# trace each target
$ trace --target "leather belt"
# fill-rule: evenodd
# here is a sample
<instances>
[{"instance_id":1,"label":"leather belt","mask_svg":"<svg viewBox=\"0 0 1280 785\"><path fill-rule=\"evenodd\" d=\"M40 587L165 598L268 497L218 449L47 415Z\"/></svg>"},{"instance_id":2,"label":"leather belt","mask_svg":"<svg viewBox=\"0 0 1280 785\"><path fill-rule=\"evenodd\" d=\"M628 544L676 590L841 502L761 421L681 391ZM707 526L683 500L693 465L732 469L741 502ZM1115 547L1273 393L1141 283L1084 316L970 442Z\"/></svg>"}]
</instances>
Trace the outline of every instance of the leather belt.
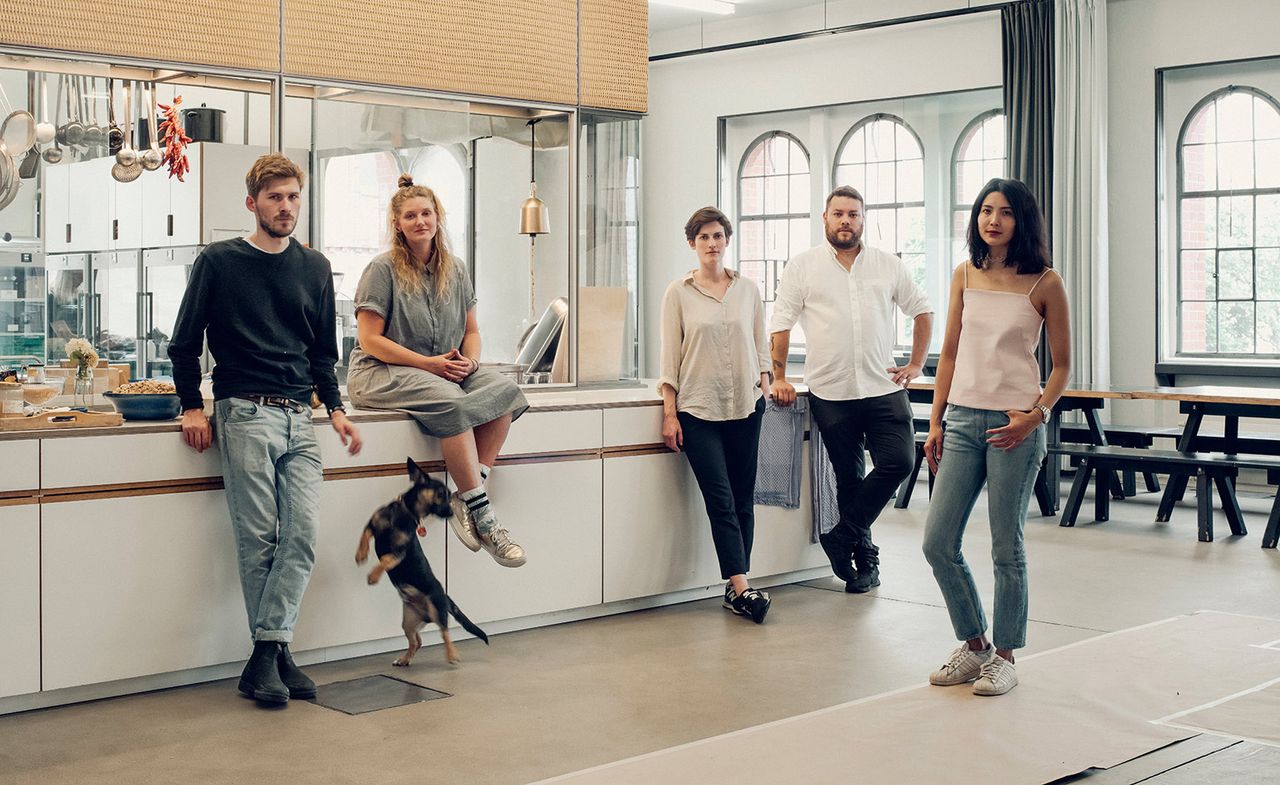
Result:
<instances>
[{"instance_id":1,"label":"leather belt","mask_svg":"<svg viewBox=\"0 0 1280 785\"><path fill-rule=\"evenodd\" d=\"M298 413L302 413L307 410L302 404L287 397L281 396L270 396L248 394L237 396L241 398L263 406L267 406L289 410Z\"/></svg>"}]
</instances>

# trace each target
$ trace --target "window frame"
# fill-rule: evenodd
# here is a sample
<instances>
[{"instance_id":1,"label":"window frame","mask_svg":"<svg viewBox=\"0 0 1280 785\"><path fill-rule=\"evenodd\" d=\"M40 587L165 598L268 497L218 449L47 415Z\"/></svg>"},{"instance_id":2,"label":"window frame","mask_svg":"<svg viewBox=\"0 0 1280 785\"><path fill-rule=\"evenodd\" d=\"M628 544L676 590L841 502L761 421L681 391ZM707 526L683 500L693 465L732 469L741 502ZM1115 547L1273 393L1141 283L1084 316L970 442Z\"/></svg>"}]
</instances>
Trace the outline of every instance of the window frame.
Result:
<instances>
[{"instance_id":1,"label":"window frame","mask_svg":"<svg viewBox=\"0 0 1280 785\"><path fill-rule=\"evenodd\" d=\"M1216 241L1213 249L1215 289L1213 300L1204 300L1215 305L1225 302L1247 302L1255 305L1253 322L1256 335L1257 315L1256 309L1257 229L1256 197L1269 195L1280 196L1280 186L1261 188L1256 187L1257 153L1255 149L1252 161L1255 175L1255 186L1245 189L1224 189L1216 187L1218 164L1215 160L1215 189L1190 191L1184 189L1186 136L1193 121L1207 108L1226 96L1242 93L1265 102L1280 118L1280 101L1265 91L1248 85L1230 84L1213 90L1196 102L1181 120L1175 140L1172 210L1173 242L1165 263L1171 283L1168 301L1160 305L1173 310L1171 317L1158 321L1170 323L1174 334L1170 343L1171 352L1167 360L1157 355L1157 373L1161 366L1209 366L1211 374L1224 372L1241 363L1260 363L1269 369L1280 368L1280 353L1265 353L1189 352L1183 350L1183 267L1181 262L1183 251L1183 200L1211 198L1216 202L1225 198L1248 197L1255 199L1252 245L1232 247L1225 250L1250 250L1253 255L1253 295L1248 299L1220 299L1217 283L1218 256L1225 249ZM1257 142L1256 128L1248 141ZM1214 146L1219 144L1215 136Z\"/></svg>"},{"instance_id":2,"label":"window frame","mask_svg":"<svg viewBox=\"0 0 1280 785\"><path fill-rule=\"evenodd\" d=\"M921 239L928 245L928 221L927 152L922 139L912 126L901 117L887 112L876 112L861 118L850 126L835 149L832 161L830 182L833 188L840 185L839 169L842 165L841 160L847 144L858 131L880 121L889 121L908 132L916 144L920 154L921 168L921 199L917 202L872 203L864 189L864 240L868 216L875 210L890 210L898 211L910 208L920 208L924 213L925 236ZM904 343L899 340L905 337L896 331L903 325L910 323L910 319L900 314L895 314L895 333L893 349L895 353L910 352L912 347L909 339ZM898 157L896 127L895 129L894 172L895 191L898 178L898 164L905 159ZM897 247L896 236L893 247L888 250L901 260L904 253ZM928 251L922 251L920 255L924 258L925 272L928 277ZM895 213L895 234L898 224Z\"/></svg>"},{"instance_id":3,"label":"window frame","mask_svg":"<svg viewBox=\"0 0 1280 785\"><path fill-rule=\"evenodd\" d=\"M950 163L949 178L949 198L948 219L953 218L955 213L962 211L972 214L973 204L964 205L956 202L956 197L961 148L974 130L989 120L998 116L1007 117L1003 107L997 107L982 112L969 121L962 129L953 147ZM967 259L967 251L964 258L956 258L954 252L957 238L951 235L949 249L952 253L951 264L952 269ZM1001 176L1006 176L1008 171L1008 149L1007 138L1003 144ZM977 160L986 161L985 157ZM952 221L948 220L949 229Z\"/></svg>"},{"instance_id":4,"label":"window frame","mask_svg":"<svg viewBox=\"0 0 1280 785\"><path fill-rule=\"evenodd\" d=\"M748 159L756 148L775 138L785 138L800 150L809 166L806 174L810 179L810 192L812 188L812 155L803 142L793 133L778 129L774 129L760 134L748 144L738 162L734 183L735 193L735 247L734 262L739 273L743 262L742 243L744 225L748 221L759 221L763 224L768 221L781 221L789 223L795 220L804 220L811 226L813 218L813 204L811 199L807 213L771 213L747 214L744 209L743 192L744 170ZM801 360L805 357L806 347L804 342L793 342L790 346L788 362ZM789 258L776 260L774 292ZM761 291L762 301L767 306L771 301L767 291ZM791 172L788 158L788 169L784 177L789 178L797 173ZM750 261L771 261L751 259ZM761 179L769 175L761 175Z\"/></svg>"}]
</instances>

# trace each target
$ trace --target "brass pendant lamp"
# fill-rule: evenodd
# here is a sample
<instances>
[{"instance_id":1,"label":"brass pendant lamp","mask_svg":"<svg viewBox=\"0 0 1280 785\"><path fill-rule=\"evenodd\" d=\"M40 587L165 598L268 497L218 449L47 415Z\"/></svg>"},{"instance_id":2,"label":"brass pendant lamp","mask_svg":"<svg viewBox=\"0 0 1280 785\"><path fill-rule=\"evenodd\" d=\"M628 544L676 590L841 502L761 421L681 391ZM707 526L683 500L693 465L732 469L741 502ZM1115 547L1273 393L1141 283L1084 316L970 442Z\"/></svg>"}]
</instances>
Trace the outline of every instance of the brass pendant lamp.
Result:
<instances>
[{"instance_id":1,"label":"brass pendant lamp","mask_svg":"<svg viewBox=\"0 0 1280 785\"><path fill-rule=\"evenodd\" d=\"M530 236L531 244L535 241L537 235L549 233L549 215L547 205L538 197L535 170L536 144L536 133L535 128L540 119L534 119L529 122L531 134L531 192L529 197L522 203L520 215L520 233Z\"/></svg>"}]
</instances>

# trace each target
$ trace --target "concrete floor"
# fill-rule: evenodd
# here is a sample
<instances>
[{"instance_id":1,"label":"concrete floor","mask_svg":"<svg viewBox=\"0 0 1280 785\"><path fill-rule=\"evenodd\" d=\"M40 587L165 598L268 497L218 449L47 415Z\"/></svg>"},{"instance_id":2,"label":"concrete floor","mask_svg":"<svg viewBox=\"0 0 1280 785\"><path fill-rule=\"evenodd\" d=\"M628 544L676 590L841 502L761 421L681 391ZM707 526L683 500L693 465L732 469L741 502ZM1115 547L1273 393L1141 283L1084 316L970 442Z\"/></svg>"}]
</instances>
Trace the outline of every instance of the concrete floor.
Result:
<instances>
[{"instance_id":1,"label":"concrete floor","mask_svg":"<svg viewBox=\"0 0 1280 785\"><path fill-rule=\"evenodd\" d=\"M436 646L423 651L411 669L393 669L388 654L312 667L308 671L321 684L383 672L452 694L447 698L353 717L301 701L280 710L264 710L237 695L233 680L0 717L0 783L237 783L474 783L518 785L916 684L955 646L941 599L919 549L928 497L921 486L909 511L887 510L875 527L883 558L881 589L864 596L845 595L833 581L775 588L770 619L759 627L706 601L497 636L488 649L475 640L461 643L462 665L448 667ZM1027 654L1187 612L1209 609L1280 618L1280 553L1258 548L1270 499L1242 498L1250 535L1197 543L1194 508L1183 505L1169 524L1152 524L1158 497L1147 495L1112 505L1112 521L1060 529L1056 520L1031 516L1026 527L1032 591ZM984 497L975 510L966 549L985 598L992 596ZM1233 782L1273 782L1275 756L1228 747Z\"/></svg>"}]
</instances>

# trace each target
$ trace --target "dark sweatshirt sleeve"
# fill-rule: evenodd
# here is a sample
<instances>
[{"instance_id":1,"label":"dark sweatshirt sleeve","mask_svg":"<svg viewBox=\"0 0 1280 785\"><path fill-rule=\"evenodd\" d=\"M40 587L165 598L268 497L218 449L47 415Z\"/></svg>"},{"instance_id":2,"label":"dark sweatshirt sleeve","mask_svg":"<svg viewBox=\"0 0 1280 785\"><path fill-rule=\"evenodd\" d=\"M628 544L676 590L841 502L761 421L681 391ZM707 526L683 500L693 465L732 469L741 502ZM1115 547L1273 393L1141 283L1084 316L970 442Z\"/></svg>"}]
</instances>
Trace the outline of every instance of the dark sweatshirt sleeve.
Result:
<instances>
[{"instance_id":1,"label":"dark sweatshirt sleeve","mask_svg":"<svg viewBox=\"0 0 1280 785\"><path fill-rule=\"evenodd\" d=\"M204 403L199 387L201 379L200 360L204 347L205 331L208 326L210 302L213 295L212 267L204 251L193 264L191 275L178 312L175 328L168 349L174 382L183 410L203 407Z\"/></svg>"},{"instance_id":2,"label":"dark sweatshirt sleeve","mask_svg":"<svg viewBox=\"0 0 1280 785\"><path fill-rule=\"evenodd\" d=\"M333 286L333 278L326 263L325 268L325 282L312 332L315 338L307 353L313 383L316 387L317 395L326 407L331 408L342 404L335 371L335 367L338 361L337 344L335 294Z\"/></svg>"}]
</instances>

